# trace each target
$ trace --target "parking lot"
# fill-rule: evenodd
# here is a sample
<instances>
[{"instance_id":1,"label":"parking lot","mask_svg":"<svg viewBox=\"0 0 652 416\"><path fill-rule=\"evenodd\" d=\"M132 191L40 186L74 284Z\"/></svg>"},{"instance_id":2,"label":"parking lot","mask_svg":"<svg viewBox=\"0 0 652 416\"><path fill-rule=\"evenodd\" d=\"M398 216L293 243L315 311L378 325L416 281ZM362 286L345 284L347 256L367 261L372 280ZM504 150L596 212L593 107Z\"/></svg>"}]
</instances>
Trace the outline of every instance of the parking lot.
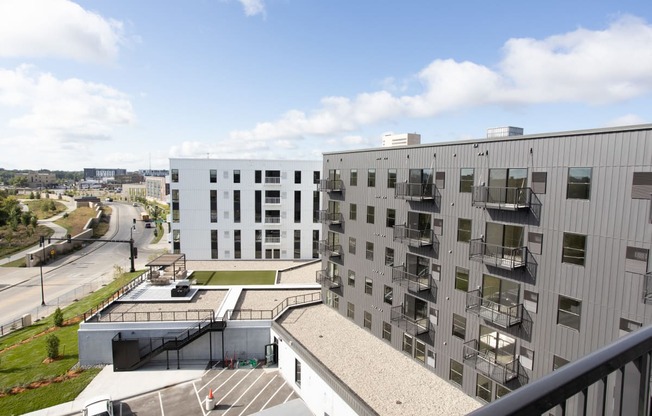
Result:
<instances>
[{"instance_id":1,"label":"parking lot","mask_svg":"<svg viewBox=\"0 0 652 416\"><path fill-rule=\"evenodd\" d=\"M219 368L206 371L201 379L184 383L123 401L115 405L115 412L117 416L140 415L164 415L168 416L193 415L203 416L212 415L226 415L233 416L253 414L262 410L299 398L291 386L287 384L277 369L256 368L252 369L224 369ZM205 411L205 401L211 389L214 397L214 406L212 411Z\"/></svg>"}]
</instances>

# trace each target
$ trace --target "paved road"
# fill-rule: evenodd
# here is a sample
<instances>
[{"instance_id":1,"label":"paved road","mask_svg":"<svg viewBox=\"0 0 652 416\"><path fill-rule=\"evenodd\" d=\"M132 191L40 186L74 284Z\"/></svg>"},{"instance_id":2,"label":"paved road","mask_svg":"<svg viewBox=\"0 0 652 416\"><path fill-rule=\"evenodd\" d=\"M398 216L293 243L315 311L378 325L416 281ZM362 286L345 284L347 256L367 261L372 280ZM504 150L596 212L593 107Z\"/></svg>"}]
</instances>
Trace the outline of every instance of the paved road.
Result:
<instances>
[{"instance_id":1,"label":"paved road","mask_svg":"<svg viewBox=\"0 0 652 416\"><path fill-rule=\"evenodd\" d=\"M43 267L43 289L46 306L41 306L41 279L40 268L0 268L0 324L5 324L19 318L24 314L31 313L34 319L49 315L58 306L64 306L107 283L113 279L113 269L116 264L128 271L130 267L129 252L129 245L125 243L104 243L96 242L75 253L56 260ZM109 233L102 239L128 240L133 236L136 247L139 247L139 254L135 268L143 268L153 250L146 249L153 236L153 229L147 229L141 221L136 221L136 230L131 229L133 218L140 218L140 209L127 204L113 203L111 206L113 210ZM167 242L165 235L161 241Z\"/></svg>"}]
</instances>

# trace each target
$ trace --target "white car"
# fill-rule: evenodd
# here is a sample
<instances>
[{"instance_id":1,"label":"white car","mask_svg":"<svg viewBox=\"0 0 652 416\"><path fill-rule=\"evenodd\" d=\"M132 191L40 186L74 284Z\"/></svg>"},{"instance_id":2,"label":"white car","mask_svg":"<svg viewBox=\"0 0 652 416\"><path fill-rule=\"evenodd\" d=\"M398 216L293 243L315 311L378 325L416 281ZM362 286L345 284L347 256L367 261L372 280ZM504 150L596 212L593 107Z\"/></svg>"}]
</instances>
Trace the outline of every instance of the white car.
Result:
<instances>
[{"instance_id":1,"label":"white car","mask_svg":"<svg viewBox=\"0 0 652 416\"><path fill-rule=\"evenodd\" d=\"M113 403L110 396L106 395L104 396L98 396L94 398L87 401L84 405L82 412L82 416L114 416L113 407Z\"/></svg>"}]
</instances>

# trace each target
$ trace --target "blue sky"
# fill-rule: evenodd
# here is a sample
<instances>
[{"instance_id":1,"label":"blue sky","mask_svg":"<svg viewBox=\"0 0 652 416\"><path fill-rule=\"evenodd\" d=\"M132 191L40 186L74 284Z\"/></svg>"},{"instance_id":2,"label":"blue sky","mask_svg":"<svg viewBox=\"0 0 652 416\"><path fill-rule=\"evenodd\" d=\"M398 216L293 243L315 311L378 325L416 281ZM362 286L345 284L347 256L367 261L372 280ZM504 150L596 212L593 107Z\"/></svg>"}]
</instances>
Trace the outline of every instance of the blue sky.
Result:
<instances>
[{"instance_id":1,"label":"blue sky","mask_svg":"<svg viewBox=\"0 0 652 416\"><path fill-rule=\"evenodd\" d=\"M320 159L322 152L380 146L384 133L420 132L423 143L485 137L486 128L509 125L524 127L526 134L652 122L652 1L474 1L446 2L430 0L397 1L381 0L76 0L0 0L0 167L8 169L45 169L80 170L85 167L141 169L168 167L169 157Z\"/></svg>"}]
</instances>

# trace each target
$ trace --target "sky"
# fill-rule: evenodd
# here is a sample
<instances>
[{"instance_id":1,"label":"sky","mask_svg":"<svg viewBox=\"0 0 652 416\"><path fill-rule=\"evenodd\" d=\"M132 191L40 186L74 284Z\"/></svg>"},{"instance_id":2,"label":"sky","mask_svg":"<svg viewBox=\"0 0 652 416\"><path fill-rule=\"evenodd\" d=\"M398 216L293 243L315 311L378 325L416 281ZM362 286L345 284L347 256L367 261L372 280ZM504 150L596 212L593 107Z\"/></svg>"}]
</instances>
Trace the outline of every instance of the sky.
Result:
<instances>
[{"instance_id":1,"label":"sky","mask_svg":"<svg viewBox=\"0 0 652 416\"><path fill-rule=\"evenodd\" d=\"M0 0L0 169L80 170L84 168L169 169L169 158L262 159L322 160L322 153L380 146L382 136L389 133L420 133L422 143L485 138L487 128L510 125L524 128L526 134L637 124L652 122L652 2L640 0L459 1L405 0Z\"/></svg>"}]
</instances>

